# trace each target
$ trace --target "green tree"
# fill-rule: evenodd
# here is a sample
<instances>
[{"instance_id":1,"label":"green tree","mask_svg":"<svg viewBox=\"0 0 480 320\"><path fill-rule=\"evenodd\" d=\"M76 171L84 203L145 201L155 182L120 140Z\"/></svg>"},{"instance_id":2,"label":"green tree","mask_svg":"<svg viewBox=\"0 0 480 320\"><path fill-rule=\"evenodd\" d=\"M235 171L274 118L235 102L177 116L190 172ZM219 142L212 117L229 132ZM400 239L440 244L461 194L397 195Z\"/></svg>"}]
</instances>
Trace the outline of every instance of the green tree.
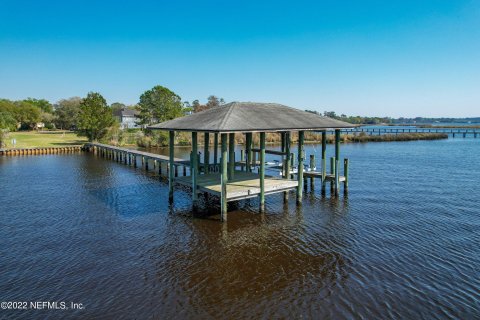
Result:
<instances>
[{"instance_id":1,"label":"green tree","mask_svg":"<svg viewBox=\"0 0 480 320\"><path fill-rule=\"evenodd\" d=\"M15 131L17 128L17 122L13 115L10 113L5 111L1 111L0 109L0 129L5 129L11 131Z\"/></svg>"},{"instance_id":2,"label":"green tree","mask_svg":"<svg viewBox=\"0 0 480 320\"><path fill-rule=\"evenodd\" d=\"M206 103L207 109L209 109L215 107L221 106L225 104L225 102L223 98L219 98L214 95L210 95L207 99L207 105Z\"/></svg>"},{"instance_id":3,"label":"green tree","mask_svg":"<svg viewBox=\"0 0 480 320\"><path fill-rule=\"evenodd\" d=\"M116 102L114 103L112 103L110 107L111 107L112 113L115 114L115 113L120 111L121 110L126 108L126 105L122 103Z\"/></svg>"},{"instance_id":4,"label":"green tree","mask_svg":"<svg viewBox=\"0 0 480 320\"><path fill-rule=\"evenodd\" d=\"M108 130L108 128L114 124L114 119L111 110L107 104L105 99L99 93L91 92L82 101L80 107L80 111L78 125L79 130L81 130L81 134L87 137L91 141L97 141L103 137L104 137Z\"/></svg>"},{"instance_id":5,"label":"green tree","mask_svg":"<svg viewBox=\"0 0 480 320\"><path fill-rule=\"evenodd\" d=\"M44 99L40 99L28 98L24 100L23 101L31 104L38 107L39 108L44 112L47 113L53 113L53 107L51 103L48 100Z\"/></svg>"},{"instance_id":6,"label":"green tree","mask_svg":"<svg viewBox=\"0 0 480 320\"><path fill-rule=\"evenodd\" d=\"M56 117L54 121L57 128L68 129L77 128L77 125L80 112L80 105L83 100L79 97L72 97L67 99L63 99L57 102L55 106L55 115Z\"/></svg>"},{"instance_id":7,"label":"green tree","mask_svg":"<svg viewBox=\"0 0 480 320\"><path fill-rule=\"evenodd\" d=\"M140 100L138 106L138 110L140 111L138 123L142 125L149 125L173 119L184 115L183 105L180 97L169 89L162 86L155 86L150 90L146 91L140 96Z\"/></svg>"},{"instance_id":8,"label":"green tree","mask_svg":"<svg viewBox=\"0 0 480 320\"><path fill-rule=\"evenodd\" d=\"M17 122L21 123L21 129L32 129L36 127L37 123L41 121L41 109L36 106L24 101L16 101L14 106L16 106L14 115L17 121Z\"/></svg>"}]
</instances>

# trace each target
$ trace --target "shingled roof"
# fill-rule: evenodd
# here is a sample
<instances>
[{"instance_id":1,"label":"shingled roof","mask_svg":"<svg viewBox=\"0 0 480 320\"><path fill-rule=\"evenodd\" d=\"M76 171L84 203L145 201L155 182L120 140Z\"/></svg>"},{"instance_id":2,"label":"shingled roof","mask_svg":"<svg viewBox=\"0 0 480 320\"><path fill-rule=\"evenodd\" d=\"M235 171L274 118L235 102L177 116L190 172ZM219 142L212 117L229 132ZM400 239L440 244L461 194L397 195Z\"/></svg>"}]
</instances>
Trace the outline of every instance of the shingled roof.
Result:
<instances>
[{"instance_id":1,"label":"shingled roof","mask_svg":"<svg viewBox=\"0 0 480 320\"><path fill-rule=\"evenodd\" d=\"M354 125L345 122L289 107L280 104L268 103L240 102L231 102L231 103L200 112L147 127L150 129L184 131L213 132L259 132L310 130L337 129L354 127Z\"/></svg>"}]
</instances>

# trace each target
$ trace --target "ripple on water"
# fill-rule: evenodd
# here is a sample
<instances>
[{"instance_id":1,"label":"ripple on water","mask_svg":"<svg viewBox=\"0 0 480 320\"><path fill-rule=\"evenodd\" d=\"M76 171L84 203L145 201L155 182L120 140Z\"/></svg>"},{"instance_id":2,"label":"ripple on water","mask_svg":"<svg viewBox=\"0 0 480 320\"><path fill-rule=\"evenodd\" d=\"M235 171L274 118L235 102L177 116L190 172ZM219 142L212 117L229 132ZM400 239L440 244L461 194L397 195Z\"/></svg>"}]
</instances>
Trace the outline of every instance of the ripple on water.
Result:
<instances>
[{"instance_id":1,"label":"ripple on water","mask_svg":"<svg viewBox=\"0 0 480 320\"><path fill-rule=\"evenodd\" d=\"M266 214L258 214L258 199L242 201L230 207L228 224L218 223L219 206L214 199L200 198L201 209L192 215L189 190L175 189L175 204L169 205L167 182L152 172L147 173L116 163L81 154L0 158L0 204L1 212L0 257L0 296L2 300L33 301L64 300L84 303L88 309L72 314L76 317L126 318L327 318L338 319L364 318L473 318L479 315L480 199L475 196L480 173L472 167L479 155L478 140L444 141L357 145L345 145L341 153L351 159L350 193L337 199L321 196L318 182L315 191L306 190L302 207L296 207L294 192L285 204L282 194L267 196ZM4 312L7 318L71 317L72 313L60 312Z\"/></svg>"}]
</instances>

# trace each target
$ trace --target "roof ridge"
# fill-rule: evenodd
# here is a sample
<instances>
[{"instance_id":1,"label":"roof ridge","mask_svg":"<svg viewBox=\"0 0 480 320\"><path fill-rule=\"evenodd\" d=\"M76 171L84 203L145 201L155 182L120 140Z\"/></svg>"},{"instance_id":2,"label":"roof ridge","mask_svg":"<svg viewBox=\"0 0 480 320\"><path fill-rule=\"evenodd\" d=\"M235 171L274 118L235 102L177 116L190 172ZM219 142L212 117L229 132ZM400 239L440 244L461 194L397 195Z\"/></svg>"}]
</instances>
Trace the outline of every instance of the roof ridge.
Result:
<instances>
[{"instance_id":1,"label":"roof ridge","mask_svg":"<svg viewBox=\"0 0 480 320\"><path fill-rule=\"evenodd\" d=\"M226 123L235 106L237 105L237 102L232 102L231 105L230 109L227 112L221 122L219 126L219 128L223 128L223 127Z\"/></svg>"}]
</instances>

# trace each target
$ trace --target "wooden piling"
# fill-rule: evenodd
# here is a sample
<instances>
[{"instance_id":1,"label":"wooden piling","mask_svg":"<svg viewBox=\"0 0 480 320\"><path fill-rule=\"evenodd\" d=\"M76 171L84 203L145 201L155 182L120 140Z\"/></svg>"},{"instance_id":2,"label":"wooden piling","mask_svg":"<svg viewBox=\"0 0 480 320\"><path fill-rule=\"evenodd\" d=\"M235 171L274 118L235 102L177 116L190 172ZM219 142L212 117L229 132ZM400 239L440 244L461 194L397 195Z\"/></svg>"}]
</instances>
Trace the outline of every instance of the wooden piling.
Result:
<instances>
[{"instance_id":1,"label":"wooden piling","mask_svg":"<svg viewBox=\"0 0 480 320\"><path fill-rule=\"evenodd\" d=\"M331 157L330 160L330 174L333 175L335 174L336 166L336 161L335 157ZM330 184L331 188L332 191L334 188L334 181L332 180Z\"/></svg>"},{"instance_id":2,"label":"wooden piling","mask_svg":"<svg viewBox=\"0 0 480 320\"><path fill-rule=\"evenodd\" d=\"M337 129L335 131L335 156L336 160L335 173L335 194L338 195L339 185L339 174L340 148L340 131L341 130Z\"/></svg>"},{"instance_id":3,"label":"wooden piling","mask_svg":"<svg viewBox=\"0 0 480 320\"><path fill-rule=\"evenodd\" d=\"M192 132L192 155L191 168L192 174L191 172L192 180L192 195L193 205L196 206L198 198L197 189L198 166L198 149L197 132ZM172 168L170 168L171 173L170 173L172 176Z\"/></svg>"},{"instance_id":4,"label":"wooden piling","mask_svg":"<svg viewBox=\"0 0 480 320\"><path fill-rule=\"evenodd\" d=\"M228 179L230 180L234 178L235 162L235 135L234 133L230 133L229 136L229 150L228 175Z\"/></svg>"},{"instance_id":5,"label":"wooden piling","mask_svg":"<svg viewBox=\"0 0 480 320\"><path fill-rule=\"evenodd\" d=\"M297 202L299 205L302 201L303 193L303 176L304 154L304 131L299 131L298 134L298 172L297 177L298 181L297 192Z\"/></svg>"},{"instance_id":6,"label":"wooden piling","mask_svg":"<svg viewBox=\"0 0 480 320\"><path fill-rule=\"evenodd\" d=\"M207 174L209 173L209 162L210 158L209 151L209 134L210 133L206 132L204 134L204 173Z\"/></svg>"},{"instance_id":7,"label":"wooden piling","mask_svg":"<svg viewBox=\"0 0 480 320\"><path fill-rule=\"evenodd\" d=\"M243 163L245 160L245 150L243 149L241 149L240 156L240 161L242 162L241 167L241 171L245 171L244 170L245 167Z\"/></svg>"},{"instance_id":8,"label":"wooden piling","mask_svg":"<svg viewBox=\"0 0 480 320\"><path fill-rule=\"evenodd\" d=\"M215 167L218 163L218 133L215 133L214 136L214 161Z\"/></svg>"},{"instance_id":9,"label":"wooden piling","mask_svg":"<svg viewBox=\"0 0 480 320\"><path fill-rule=\"evenodd\" d=\"M283 178L285 179L289 179L290 177L291 167L290 148L291 144L290 137L290 132L286 132L285 135L285 148L284 152L286 153L286 157L285 157L283 170L284 170L283 174ZM289 192L288 191L284 191L284 201L288 201L288 196Z\"/></svg>"},{"instance_id":10,"label":"wooden piling","mask_svg":"<svg viewBox=\"0 0 480 320\"><path fill-rule=\"evenodd\" d=\"M246 133L246 171L248 172L252 172L252 162L253 158L252 145L252 133Z\"/></svg>"},{"instance_id":11,"label":"wooden piling","mask_svg":"<svg viewBox=\"0 0 480 320\"><path fill-rule=\"evenodd\" d=\"M326 131L323 131L322 134L322 149L321 153L322 159L322 192L325 193L326 181L326 174L327 170L326 165L327 165L326 160Z\"/></svg>"},{"instance_id":12,"label":"wooden piling","mask_svg":"<svg viewBox=\"0 0 480 320\"><path fill-rule=\"evenodd\" d=\"M316 155L312 154L310 156L310 161L309 165L310 171L314 171L315 169L315 156ZM310 182L311 188L313 191L314 187L314 176L310 177Z\"/></svg>"},{"instance_id":13,"label":"wooden piling","mask_svg":"<svg viewBox=\"0 0 480 320\"><path fill-rule=\"evenodd\" d=\"M226 187L228 179L227 166L227 134L221 134L221 220L226 222L227 218L227 187Z\"/></svg>"},{"instance_id":14,"label":"wooden piling","mask_svg":"<svg viewBox=\"0 0 480 320\"><path fill-rule=\"evenodd\" d=\"M174 131L169 131L169 166L172 167L174 166ZM170 170L168 178L169 178L169 202L173 201L174 185L174 174L172 170ZM161 174L161 162L159 165L159 174Z\"/></svg>"},{"instance_id":15,"label":"wooden piling","mask_svg":"<svg viewBox=\"0 0 480 320\"><path fill-rule=\"evenodd\" d=\"M346 190L348 189L348 185L349 167L349 160L350 159L346 158L344 160L344 178L345 176L344 185L344 189Z\"/></svg>"},{"instance_id":16,"label":"wooden piling","mask_svg":"<svg viewBox=\"0 0 480 320\"><path fill-rule=\"evenodd\" d=\"M260 211L263 212L265 208L265 132L261 132L260 135Z\"/></svg>"}]
</instances>

